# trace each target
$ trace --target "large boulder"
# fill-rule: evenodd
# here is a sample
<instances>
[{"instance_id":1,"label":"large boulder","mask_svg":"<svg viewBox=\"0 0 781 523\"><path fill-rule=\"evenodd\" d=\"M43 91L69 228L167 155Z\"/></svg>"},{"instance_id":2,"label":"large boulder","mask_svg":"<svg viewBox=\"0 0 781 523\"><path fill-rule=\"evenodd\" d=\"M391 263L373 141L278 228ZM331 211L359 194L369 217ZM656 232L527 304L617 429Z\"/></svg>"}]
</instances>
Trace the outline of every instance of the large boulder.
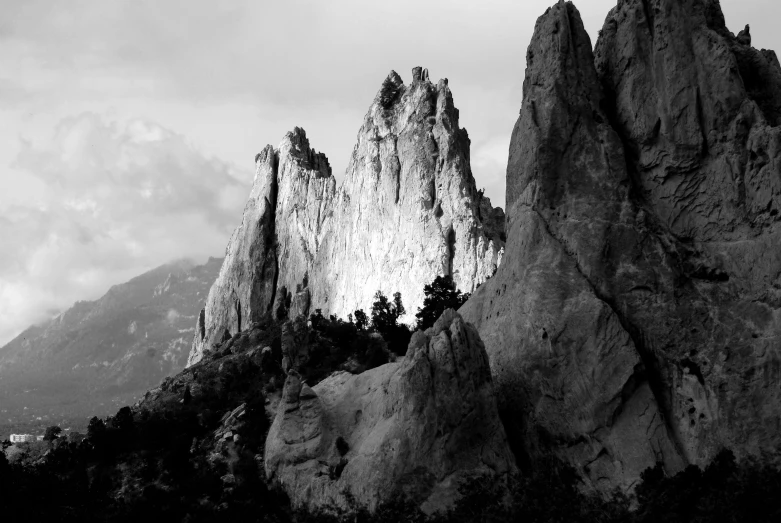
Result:
<instances>
[{"instance_id":1,"label":"large boulder","mask_svg":"<svg viewBox=\"0 0 781 523\"><path fill-rule=\"evenodd\" d=\"M284 387L283 396L266 442L265 465L267 476L285 489L295 506L312 509L348 508L347 495L371 510L399 494L419 502L427 512L447 509L455 501L460 481L471 475L486 475L498 480L515 470L514 458L508 446L504 430L498 416L487 356L476 330L452 310L447 310L430 330L415 333L404 359L355 375L340 371L311 388L302 382L298 372L290 371Z\"/></svg>"}]
</instances>

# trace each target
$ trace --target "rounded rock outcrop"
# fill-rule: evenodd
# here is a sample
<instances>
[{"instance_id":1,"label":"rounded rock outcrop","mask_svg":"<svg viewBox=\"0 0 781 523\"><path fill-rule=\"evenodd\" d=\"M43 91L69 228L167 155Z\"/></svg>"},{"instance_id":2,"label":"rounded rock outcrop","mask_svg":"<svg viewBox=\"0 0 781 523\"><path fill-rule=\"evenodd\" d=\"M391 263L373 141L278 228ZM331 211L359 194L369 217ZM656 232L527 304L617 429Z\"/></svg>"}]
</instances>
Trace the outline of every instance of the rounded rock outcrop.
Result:
<instances>
[{"instance_id":1,"label":"rounded rock outcrop","mask_svg":"<svg viewBox=\"0 0 781 523\"><path fill-rule=\"evenodd\" d=\"M347 508L347 494L371 510L398 494L411 498L429 512L448 509L457 498L460 481L473 475L486 475L498 480L517 469L498 415L487 356L477 331L452 310L447 310L431 329L414 334L404 359L355 375L344 372L336 373L311 388L301 384L299 375L293 371L287 378L281 403L266 442L265 465L267 476L285 489L295 506L323 510L333 507Z\"/></svg>"}]
</instances>

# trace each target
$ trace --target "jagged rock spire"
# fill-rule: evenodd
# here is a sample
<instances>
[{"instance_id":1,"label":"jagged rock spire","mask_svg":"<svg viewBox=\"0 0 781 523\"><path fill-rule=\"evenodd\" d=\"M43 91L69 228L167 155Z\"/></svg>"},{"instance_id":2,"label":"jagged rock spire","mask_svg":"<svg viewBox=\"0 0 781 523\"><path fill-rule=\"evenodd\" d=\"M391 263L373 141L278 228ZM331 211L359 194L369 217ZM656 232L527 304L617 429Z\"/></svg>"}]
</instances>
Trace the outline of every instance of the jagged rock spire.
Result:
<instances>
[{"instance_id":1,"label":"jagged rock spire","mask_svg":"<svg viewBox=\"0 0 781 523\"><path fill-rule=\"evenodd\" d=\"M249 200L245 208L241 225L234 231L226 251L226 257L218 277L211 289L195 335L188 365L192 365L226 335L231 336L248 327L270 312L275 304L289 302L296 285L300 285L310 268L329 204L335 192L335 181L327 158L312 149L303 129L297 127L287 134L277 150L268 145L256 157L256 174Z\"/></svg>"},{"instance_id":2,"label":"jagged rock spire","mask_svg":"<svg viewBox=\"0 0 781 523\"><path fill-rule=\"evenodd\" d=\"M496 276L479 289L461 310L465 319L477 325L484 339L500 392L500 406L506 411L511 438L522 441L531 457L551 449L538 439L541 433L560 443L552 449L582 471L594 487L629 486L643 469L661 460L672 470L683 463L665 424L639 350L604 292L606 276L602 261L606 249L611 249L612 228L633 227L634 210L627 199L627 177L621 143L600 106L601 94L589 40L575 6L561 1L538 19L528 53L522 110L511 139L507 176L508 231L507 252Z\"/></svg>"},{"instance_id":3,"label":"jagged rock spire","mask_svg":"<svg viewBox=\"0 0 781 523\"><path fill-rule=\"evenodd\" d=\"M458 287L468 293L488 277L500 262L503 245L503 211L492 208L489 201L477 192L469 163L469 140L466 131L458 127L458 112L446 81L432 83L423 69L417 66L413 71L413 81L407 86L393 70L387 77L366 116L334 207L332 233L324 237L320 257L313 273L313 301L323 310L343 317L359 308L369 310L376 289L389 296L400 291L410 318L423 303L423 285L442 274L452 274Z\"/></svg>"},{"instance_id":4,"label":"jagged rock spire","mask_svg":"<svg viewBox=\"0 0 781 523\"><path fill-rule=\"evenodd\" d=\"M469 163L469 140L465 130L458 128L458 113L445 80L433 85L420 67L414 82L407 87L393 70L384 81L367 114L343 183L337 192L327 157L313 150L302 128L289 132L277 150L267 147L256 159L258 172L242 224L232 237L224 267L208 298L203 324L195 338L190 365L227 332L231 335L268 313L285 315L295 293L306 288L308 308L344 318L358 309L370 310L377 289L389 296L399 291L411 318L423 302L423 287L441 274L452 274L459 288L468 293L489 276L500 262L504 243L504 213L477 191Z\"/></svg>"},{"instance_id":5,"label":"jagged rock spire","mask_svg":"<svg viewBox=\"0 0 781 523\"><path fill-rule=\"evenodd\" d=\"M774 428L781 420L781 398L773 385L781 357L776 353L781 325L774 312L781 303L781 293L772 285L781 271L781 257L775 255L780 238L777 182L781 177L779 117L781 70L773 52L751 49L745 33L739 38L728 32L717 0L624 0L608 15L594 54L574 5L560 1L538 20L529 50L522 111L512 137L508 167L508 248L498 273L460 309L465 319L478 325L493 367L510 430L532 457L550 449L578 468L595 488L632 487L645 467L660 461L673 473L689 462L704 465L724 446L741 455L778 447L781 437Z\"/></svg>"}]
</instances>

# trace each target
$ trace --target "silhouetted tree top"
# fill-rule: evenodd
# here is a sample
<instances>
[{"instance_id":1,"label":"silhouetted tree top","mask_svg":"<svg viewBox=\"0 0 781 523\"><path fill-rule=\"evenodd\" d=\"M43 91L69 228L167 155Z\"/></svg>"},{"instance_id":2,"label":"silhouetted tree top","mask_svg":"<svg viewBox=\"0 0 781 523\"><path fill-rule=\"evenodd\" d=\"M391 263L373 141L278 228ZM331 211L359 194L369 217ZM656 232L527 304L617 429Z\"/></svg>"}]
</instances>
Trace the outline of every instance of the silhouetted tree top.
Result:
<instances>
[{"instance_id":1,"label":"silhouetted tree top","mask_svg":"<svg viewBox=\"0 0 781 523\"><path fill-rule=\"evenodd\" d=\"M424 291L425 297L423 307L419 309L416 315L417 321L417 329L424 330L432 326L445 310L449 308L457 310L468 300L470 294L462 294L456 287L450 275L437 276L433 282L424 286Z\"/></svg>"},{"instance_id":2,"label":"silhouetted tree top","mask_svg":"<svg viewBox=\"0 0 781 523\"><path fill-rule=\"evenodd\" d=\"M62 431L62 429L58 426L49 426L45 431L44 437L44 441L48 442L52 442L58 438Z\"/></svg>"},{"instance_id":3,"label":"silhouetted tree top","mask_svg":"<svg viewBox=\"0 0 781 523\"><path fill-rule=\"evenodd\" d=\"M388 332L398 325L398 319L406 312L403 305L400 292L394 293L392 303L379 289L374 296L375 300L372 306L372 324L375 329L382 334Z\"/></svg>"}]
</instances>

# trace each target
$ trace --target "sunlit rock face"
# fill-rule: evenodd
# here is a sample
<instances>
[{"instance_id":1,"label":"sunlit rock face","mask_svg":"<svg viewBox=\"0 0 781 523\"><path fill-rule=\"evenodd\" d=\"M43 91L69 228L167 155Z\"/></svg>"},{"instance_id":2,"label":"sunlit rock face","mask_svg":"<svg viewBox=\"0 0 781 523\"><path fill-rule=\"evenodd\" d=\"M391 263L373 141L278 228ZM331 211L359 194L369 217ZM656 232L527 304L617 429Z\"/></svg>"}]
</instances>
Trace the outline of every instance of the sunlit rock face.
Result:
<instances>
[{"instance_id":1,"label":"sunlit rock face","mask_svg":"<svg viewBox=\"0 0 781 523\"><path fill-rule=\"evenodd\" d=\"M632 487L642 470L660 460L671 473L688 463L705 464L723 447L730 447L740 456L777 447L781 440L781 390L779 386L779 297L781 266L777 194L781 172L778 123L781 70L773 52L751 49L747 30L736 38L726 28L716 0L624 0L609 14L594 53L575 6L560 1L538 20L528 53L523 105L511 142L507 176L508 249L497 275L478 290L460 312L478 327L488 352L510 438L521 444L530 459L549 449L574 465L595 488Z\"/></svg>"},{"instance_id":2,"label":"sunlit rock face","mask_svg":"<svg viewBox=\"0 0 781 523\"><path fill-rule=\"evenodd\" d=\"M426 71L416 67L411 84L406 87L394 71L389 75L373 102L363 124L344 180L338 191L326 157L312 150L302 129L289 133L277 151L268 145L256 160L257 174L242 222L230 240L221 274L211 291L188 361L192 364L226 335L242 330L268 311L281 318L292 311L306 316L314 308L345 318L359 308L369 312L377 289L389 296L399 291L409 314L402 320L410 321L423 302L423 287L438 275L451 274L461 291L470 292L500 265L504 242L504 213L478 191L469 165L469 141L466 131L458 127L458 113L445 79L431 84Z\"/></svg>"},{"instance_id":3,"label":"sunlit rock face","mask_svg":"<svg viewBox=\"0 0 781 523\"><path fill-rule=\"evenodd\" d=\"M406 86L394 71L389 75L366 116L343 183L337 194L329 233L324 239L312 277L313 301L323 310L343 317L359 308L370 310L374 293L379 289L389 296L399 291L410 314L414 314L423 303L423 287L438 275L451 274L461 291L470 292L490 275L500 263L503 245L504 216L501 209L494 209L476 188L469 164L469 139L465 130L458 127L458 111L454 106L447 80L431 83L426 70L415 68L412 83Z\"/></svg>"},{"instance_id":4,"label":"sunlit rock face","mask_svg":"<svg viewBox=\"0 0 781 523\"><path fill-rule=\"evenodd\" d=\"M404 359L355 375L340 371L310 389L293 370L288 376L278 410L266 441L264 463L268 478L280 484L290 497L294 506L318 510L332 506L348 508L348 494L360 505L372 509L400 494L413 499L427 512L446 510L458 497L458 487L469 475L482 475L494 480L515 471L514 459L498 416L488 361L483 345L475 328L465 323L456 312L448 309L430 330L415 333Z\"/></svg>"},{"instance_id":5,"label":"sunlit rock face","mask_svg":"<svg viewBox=\"0 0 781 523\"><path fill-rule=\"evenodd\" d=\"M292 294L302 284L316 254L323 231L323 226L336 188L327 157L311 149L303 129L297 128L287 135L277 150L268 145L256 158L256 175L241 225L235 230L226 250L226 257L216 281L210 290L205 309L199 319L189 359L188 366L200 360L204 351L223 338L226 332L232 335L247 328L272 310L276 300L283 309L290 303Z\"/></svg>"}]
</instances>

